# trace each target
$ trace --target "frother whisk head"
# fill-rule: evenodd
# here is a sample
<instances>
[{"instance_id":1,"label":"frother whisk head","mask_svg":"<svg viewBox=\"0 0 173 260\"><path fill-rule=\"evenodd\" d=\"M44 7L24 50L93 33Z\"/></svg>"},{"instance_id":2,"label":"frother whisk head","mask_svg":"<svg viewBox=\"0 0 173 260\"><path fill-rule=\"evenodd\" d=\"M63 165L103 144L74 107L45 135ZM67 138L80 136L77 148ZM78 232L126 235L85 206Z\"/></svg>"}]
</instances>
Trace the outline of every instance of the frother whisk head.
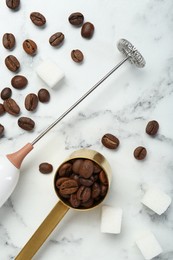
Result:
<instances>
[{"instance_id":1,"label":"frother whisk head","mask_svg":"<svg viewBox=\"0 0 173 260\"><path fill-rule=\"evenodd\" d=\"M120 39L117 45L119 51L123 53L126 57L129 57L129 61L133 64L134 64L138 67L140 68L144 67L146 63L145 60L141 54L128 40L124 39Z\"/></svg>"}]
</instances>

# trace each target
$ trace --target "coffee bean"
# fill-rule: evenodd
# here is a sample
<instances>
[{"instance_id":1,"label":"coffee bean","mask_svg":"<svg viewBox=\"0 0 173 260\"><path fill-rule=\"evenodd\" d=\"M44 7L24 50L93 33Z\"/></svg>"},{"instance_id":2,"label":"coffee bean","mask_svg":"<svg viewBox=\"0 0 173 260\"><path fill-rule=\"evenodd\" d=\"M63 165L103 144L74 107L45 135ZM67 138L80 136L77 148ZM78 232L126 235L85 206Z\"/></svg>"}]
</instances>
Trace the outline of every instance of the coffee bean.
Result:
<instances>
[{"instance_id":1,"label":"coffee bean","mask_svg":"<svg viewBox=\"0 0 173 260\"><path fill-rule=\"evenodd\" d=\"M92 198L90 198L87 202L83 203L81 203L81 206L85 208L91 208L92 207L94 203L94 199Z\"/></svg>"},{"instance_id":2,"label":"coffee bean","mask_svg":"<svg viewBox=\"0 0 173 260\"><path fill-rule=\"evenodd\" d=\"M149 135L153 136L157 134L159 127L159 123L155 120L151 120L153 121L149 121L146 127L146 133Z\"/></svg>"},{"instance_id":3,"label":"coffee bean","mask_svg":"<svg viewBox=\"0 0 173 260\"><path fill-rule=\"evenodd\" d=\"M49 101L50 99L50 94L48 90L47 89L43 89L43 88L39 90L38 93L38 98L40 102L45 103Z\"/></svg>"},{"instance_id":4,"label":"coffee bean","mask_svg":"<svg viewBox=\"0 0 173 260\"><path fill-rule=\"evenodd\" d=\"M91 179L79 178L79 182L81 185L88 186L88 187L92 185L94 181L95 180Z\"/></svg>"},{"instance_id":5,"label":"coffee bean","mask_svg":"<svg viewBox=\"0 0 173 260\"><path fill-rule=\"evenodd\" d=\"M64 39L65 38L63 33L59 32L58 32L54 34L49 38L49 42L51 46L55 47L59 46L63 43Z\"/></svg>"},{"instance_id":6,"label":"coffee bean","mask_svg":"<svg viewBox=\"0 0 173 260\"><path fill-rule=\"evenodd\" d=\"M3 105L3 104L0 103L0 116L4 114L5 113L5 109Z\"/></svg>"},{"instance_id":7,"label":"coffee bean","mask_svg":"<svg viewBox=\"0 0 173 260\"><path fill-rule=\"evenodd\" d=\"M103 185L101 182L100 187L101 189L100 194L102 197L106 197L104 196L106 195L108 190L108 186L107 185Z\"/></svg>"},{"instance_id":8,"label":"coffee bean","mask_svg":"<svg viewBox=\"0 0 173 260\"><path fill-rule=\"evenodd\" d=\"M108 133L109 134L105 134L102 138L102 140L101 140L103 145L108 148L111 149L116 149L119 145L119 139L113 135Z\"/></svg>"},{"instance_id":9,"label":"coffee bean","mask_svg":"<svg viewBox=\"0 0 173 260\"><path fill-rule=\"evenodd\" d=\"M72 60L76 62L77 63L78 63L82 62L84 58L83 54L80 50L76 49L77 50L72 50L71 52L71 56Z\"/></svg>"},{"instance_id":10,"label":"coffee bean","mask_svg":"<svg viewBox=\"0 0 173 260\"><path fill-rule=\"evenodd\" d=\"M100 194L101 193L101 189L99 184L96 182L95 182L92 187L92 191L91 195L93 199L97 198Z\"/></svg>"},{"instance_id":11,"label":"coffee bean","mask_svg":"<svg viewBox=\"0 0 173 260\"><path fill-rule=\"evenodd\" d=\"M73 164L72 169L74 173L79 174L79 171L80 167L84 160L82 159L76 159Z\"/></svg>"},{"instance_id":12,"label":"coffee bean","mask_svg":"<svg viewBox=\"0 0 173 260\"><path fill-rule=\"evenodd\" d=\"M1 92L1 98L4 100L10 98L12 94L12 90L9 88L8 87L4 88Z\"/></svg>"},{"instance_id":13,"label":"coffee bean","mask_svg":"<svg viewBox=\"0 0 173 260\"><path fill-rule=\"evenodd\" d=\"M15 44L15 36L11 33L5 33L3 36L2 41L3 45L5 48L10 50L14 48Z\"/></svg>"},{"instance_id":14,"label":"coffee bean","mask_svg":"<svg viewBox=\"0 0 173 260\"><path fill-rule=\"evenodd\" d=\"M85 178L87 178L91 177L91 176L93 173L94 165L92 161L87 159L85 160L84 160L79 169L79 175Z\"/></svg>"},{"instance_id":15,"label":"coffee bean","mask_svg":"<svg viewBox=\"0 0 173 260\"><path fill-rule=\"evenodd\" d=\"M58 171L59 175L60 176L69 176L69 175L71 172L72 167L71 163L67 163L69 162L65 163L59 168L59 173Z\"/></svg>"},{"instance_id":16,"label":"coffee bean","mask_svg":"<svg viewBox=\"0 0 173 260\"><path fill-rule=\"evenodd\" d=\"M25 107L28 111L32 111L36 110L36 109L38 105L38 98L36 94L32 93L28 94L25 98Z\"/></svg>"},{"instance_id":17,"label":"coffee bean","mask_svg":"<svg viewBox=\"0 0 173 260\"><path fill-rule=\"evenodd\" d=\"M102 170L100 166L98 164L94 163L94 173L98 173Z\"/></svg>"},{"instance_id":18,"label":"coffee bean","mask_svg":"<svg viewBox=\"0 0 173 260\"><path fill-rule=\"evenodd\" d=\"M52 172L53 171L53 167L52 164L45 162L43 164L42 162L39 166L39 171L44 174L48 174Z\"/></svg>"},{"instance_id":19,"label":"coffee bean","mask_svg":"<svg viewBox=\"0 0 173 260\"><path fill-rule=\"evenodd\" d=\"M86 202L90 199L91 195L91 188L89 187L84 186L80 186L80 187L77 192L77 199L83 201L81 202Z\"/></svg>"},{"instance_id":20,"label":"coffee bean","mask_svg":"<svg viewBox=\"0 0 173 260\"><path fill-rule=\"evenodd\" d=\"M4 100L3 105L5 109L6 112L10 114L15 116L19 115L20 111L20 108L16 102L16 101L11 98Z\"/></svg>"},{"instance_id":21,"label":"coffee bean","mask_svg":"<svg viewBox=\"0 0 173 260\"><path fill-rule=\"evenodd\" d=\"M72 13L69 17L68 19L70 23L71 24L75 26L81 26L83 24L84 18L83 14L79 12L74 12L76 13Z\"/></svg>"},{"instance_id":22,"label":"coffee bean","mask_svg":"<svg viewBox=\"0 0 173 260\"><path fill-rule=\"evenodd\" d=\"M28 83L28 82L27 78L21 75L18 75L14 76L11 80L11 85L16 89L21 89L25 88Z\"/></svg>"},{"instance_id":23,"label":"coffee bean","mask_svg":"<svg viewBox=\"0 0 173 260\"><path fill-rule=\"evenodd\" d=\"M77 194L71 194L70 197L69 201L70 201L71 206L74 208L78 208L79 207L81 202L80 201L79 199L78 201Z\"/></svg>"},{"instance_id":24,"label":"coffee bean","mask_svg":"<svg viewBox=\"0 0 173 260\"><path fill-rule=\"evenodd\" d=\"M46 24L46 19L41 13L37 12L33 12L30 14L30 18L33 23L37 26L42 26Z\"/></svg>"},{"instance_id":25,"label":"coffee bean","mask_svg":"<svg viewBox=\"0 0 173 260\"><path fill-rule=\"evenodd\" d=\"M6 0L6 3L7 7L14 10L18 8L20 4L20 0Z\"/></svg>"},{"instance_id":26,"label":"coffee bean","mask_svg":"<svg viewBox=\"0 0 173 260\"><path fill-rule=\"evenodd\" d=\"M20 63L16 57L12 55L10 55L6 57L5 60L5 64L8 69L13 72L17 72L15 71L19 70L20 67Z\"/></svg>"},{"instance_id":27,"label":"coffee bean","mask_svg":"<svg viewBox=\"0 0 173 260\"><path fill-rule=\"evenodd\" d=\"M101 183L105 185L108 185L108 180L106 175L104 171L102 170L99 174L99 178Z\"/></svg>"},{"instance_id":28,"label":"coffee bean","mask_svg":"<svg viewBox=\"0 0 173 260\"><path fill-rule=\"evenodd\" d=\"M60 178L56 181L56 187L59 189L62 183L70 178L66 177L62 177Z\"/></svg>"},{"instance_id":29,"label":"coffee bean","mask_svg":"<svg viewBox=\"0 0 173 260\"><path fill-rule=\"evenodd\" d=\"M77 181L70 179L66 181L61 184L60 189L61 194L66 194L66 195L70 194L69 195L76 192L78 189L78 185Z\"/></svg>"},{"instance_id":30,"label":"coffee bean","mask_svg":"<svg viewBox=\"0 0 173 260\"><path fill-rule=\"evenodd\" d=\"M141 146L137 147L134 151L134 157L138 160L142 160L146 157L147 153L147 152L146 148L145 148Z\"/></svg>"},{"instance_id":31,"label":"coffee bean","mask_svg":"<svg viewBox=\"0 0 173 260\"><path fill-rule=\"evenodd\" d=\"M4 132L4 127L1 123L0 125L0 136L2 136Z\"/></svg>"},{"instance_id":32,"label":"coffee bean","mask_svg":"<svg viewBox=\"0 0 173 260\"><path fill-rule=\"evenodd\" d=\"M18 126L23 129L27 131L31 131L33 130L35 126L35 122L30 118L26 117L20 117L18 120Z\"/></svg>"},{"instance_id":33,"label":"coffee bean","mask_svg":"<svg viewBox=\"0 0 173 260\"><path fill-rule=\"evenodd\" d=\"M32 56L36 54L37 50L37 46L35 42L34 41L30 39L26 39L23 43L23 48L26 53Z\"/></svg>"},{"instance_id":34,"label":"coffee bean","mask_svg":"<svg viewBox=\"0 0 173 260\"><path fill-rule=\"evenodd\" d=\"M94 31L94 25L92 23L88 22L87 22L85 23L84 23L81 29L81 33L82 37L89 39L92 38Z\"/></svg>"}]
</instances>

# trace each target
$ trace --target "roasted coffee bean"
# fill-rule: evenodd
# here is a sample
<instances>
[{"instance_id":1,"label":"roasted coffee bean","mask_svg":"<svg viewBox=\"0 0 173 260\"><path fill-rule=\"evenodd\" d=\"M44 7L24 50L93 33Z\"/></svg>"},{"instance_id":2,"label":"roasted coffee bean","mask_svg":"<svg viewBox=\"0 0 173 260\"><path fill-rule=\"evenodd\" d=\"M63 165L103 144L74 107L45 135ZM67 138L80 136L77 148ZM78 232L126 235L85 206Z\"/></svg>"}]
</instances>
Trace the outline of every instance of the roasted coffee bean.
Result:
<instances>
[{"instance_id":1,"label":"roasted coffee bean","mask_svg":"<svg viewBox=\"0 0 173 260\"><path fill-rule=\"evenodd\" d=\"M147 152L146 148L145 148L141 146L137 147L134 151L134 157L138 160L142 160L146 157L147 153Z\"/></svg>"},{"instance_id":2,"label":"roasted coffee bean","mask_svg":"<svg viewBox=\"0 0 173 260\"><path fill-rule=\"evenodd\" d=\"M39 171L44 174L48 174L52 172L53 171L53 167L52 164L51 164L47 162L43 162L45 163L41 163L39 166Z\"/></svg>"},{"instance_id":3,"label":"roasted coffee bean","mask_svg":"<svg viewBox=\"0 0 173 260\"><path fill-rule=\"evenodd\" d=\"M15 44L15 36L11 33L5 33L3 36L2 41L3 45L5 48L10 50L14 48Z\"/></svg>"},{"instance_id":4,"label":"roasted coffee bean","mask_svg":"<svg viewBox=\"0 0 173 260\"><path fill-rule=\"evenodd\" d=\"M62 32L58 32L54 34L49 38L49 42L51 46L55 47L59 46L63 43L64 39L65 38L63 33Z\"/></svg>"},{"instance_id":5,"label":"roasted coffee bean","mask_svg":"<svg viewBox=\"0 0 173 260\"><path fill-rule=\"evenodd\" d=\"M92 193L91 194L93 195L91 195L93 199L99 198L97 197L100 195L101 191L100 185L96 182L95 182L92 187Z\"/></svg>"},{"instance_id":6,"label":"roasted coffee bean","mask_svg":"<svg viewBox=\"0 0 173 260\"><path fill-rule=\"evenodd\" d=\"M43 88L39 90L38 93L38 98L40 102L45 103L49 101L50 99L50 94L48 90L47 89L43 89Z\"/></svg>"},{"instance_id":7,"label":"roasted coffee bean","mask_svg":"<svg viewBox=\"0 0 173 260\"><path fill-rule=\"evenodd\" d=\"M77 50L72 50L71 52L71 56L72 60L76 62L77 63L81 63L82 62L84 58L83 54L80 50L76 49Z\"/></svg>"},{"instance_id":8,"label":"roasted coffee bean","mask_svg":"<svg viewBox=\"0 0 173 260\"><path fill-rule=\"evenodd\" d=\"M16 57L12 55L10 55L6 57L5 60L5 64L8 69L13 72L17 72L15 71L19 70L20 67L20 63Z\"/></svg>"},{"instance_id":9,"label":"roasted coffee bean","mask_svg":"<svg viewBox=\"0 0 173 260\"><path fill-rule=\"evenodd\" d=\"M61 184L60 189L61 194L69 195L76 192L78 189L78 185L77 181L73 180L74 179L70 179L66 181Z\"/></svg>"},{"instance_id":10,"label":"roasted coffee bean","mask_svg":"<svg viewBox=\"0 0 173 260\"><path fill-rule=\"evenodd\" d=\"M20 108L16 102L11 98L4 100L3 105L5 109L6 112L10 114L15 116L19 115L20 112Z\"/></svg>"},{"instance_id":11,"label":"roasted coffee bean","mask_svg":"<svg viewBox=\"0 0 173 260\"><path fill-rule=\"evenodd\" d=\"M4 127L1 123L0 125L0 136L2 136L4 132Z\"/></svg>"},{"instance_id":12,"label":"roasted coffee bean","mask_svg":"<svg viewBox=\"0 0 173 260\"><path fill-rule=\"evenodd\" d=\"M16 89L21 89L25 88L28 83L28 82L27 78L21 75L18 75L14 76L11 80L11 85Z\"/></svg>"},{"instance_id":13,"label":"roasted coffee bean","mask_svg":"<svg viewBox=\"0 0 173 260\"><path fill-rule=\"evenodd\" d=\"M87 202L83 203L81 203L81 206L85 208L91 208L93 206L94 202L93 198L90 198Z\"/></svg>"},{"instance_id":14,"label":"roasted coffee bean","mask_svg":"<svg viewBox=\"0 0 173 260\"><path fill-rule=\"evenodd\" d=\"M108 133L106 134L102 137L102 141L101 139L103 145L108 148L111 149L116 149L119 145L119 139L113 135Z\"/></svg>"},{"instance_id":15,"label":"roasted coffee bean","mask_svg":"<svg viewBox=\"0 0 173 260\"><path fill-rule=\"evenodd\" d=\"M57 178L56 184L55 184L58 189L59 189L61 185L64 181L69 180L69 178L67 177L62 177L58 179Z\"/></svg>"},{"instance_id":16,"label":"roasted coffee bean","mask_svg":"<svg viewBox=\"0 0 173 260\"><path fill-rule=\"evenodd\" d=\"M65 199L66 199L65 201L66 203L68 198L69 201L70 197L70 194L61 194L61 190L59 190L58 194L61 198L62 200L62 198Z\"/></svg>"},{"instance_id":17,"label":"roasted coffee bean","mask_svg":"<svg viewBox=\"0 0 173 260\"><path fill-rule=\"evenodd\" d=\"M102 170L100 166L98 164L94 163L94 173L98 173Z\"/></svg>"},{"instance_id":18,"label":"roasted coffee bean","mask_svg":"<svg viewBox=\"0 0 173 260\"><path fill-rule=\"evenodd\" d=\"M13 9L13 10L19 8L20 2L20 0L6 0L6 4L8 8Z\"/></svg>"},{"instance_id":19,"label":"roasted coffee bean","mask_svg":"<svg viewBox=\"0 0 173 260\"><path fill-rule=\"evenodd\" d=\"M69 17L68 19L70 23L71 24L75 26L81 26L83 24L84 18L83 14L79 12L74 12L76 13L72 13Z\"/></svg>"},{"instance_id":20,"label":"roasted coffee bean","mask_svg":"<svg viewBox=\"0 0 173 260\"><path fill-rule=\"evenodd\" d=\"M80 180L79 175L72 173L70 176L71 178L77 181L78 185L80 185L80 183L79 178Z\"/></svg>"},{"instance_id":21,"label":"roasted coffee bean","mask_svg":"<svg viewBox=\"0 0 173 260\"><path fill-rule=\"evenodd\" d=\"M99 178L101 183L105 185L108 185L108 180L106 175L104 171L102 170L99 174Z\"/></svg>"},{"instance_id":22,"label":"roasted coffee bean","mask_svg":"<svg viewBox=\"0 0 173 260\"><path fill-rule=\"evenodd\" d=\"M36 110L36 109L38 105L38 98L36 94L32 93L31 93L27 95L25 99L25 107L28 111L32 111Z\"/></svg>"},{"instance_id":23,"label":"roasted coffee bean","mask_svg":"<svg viewBox=\"0 0 173 260\"><path fill-rule=\"evenodd\" d=\"M0 116L4 114L5 113L5 109L3 105L3 104L0 103Z\"/></svg>"},{"instance_id":24,"label":"roasted coffee bean","mask_svg":"<svg viewBox=\"0 0 173 260\"><path fill-rule=\"evenodd\" d=\"M108 190L108 186L106 185L100 184L101 192L100 190L100 194L103 198L105 196Z\"/></svg>"},{"instance_id":25,"label":"roasted coffee bean","mask_svg":"<svg viewBox=\"0 0 173 260\"><path fill-rule=\"evenodd\" d=\"M70 201L71 206L74 208L78 208L79 207L81 202L80 203L80 199L79 201L76 194L71 194L70 197L69 201Z\"/></svg>"},{"instance_id":26,"label":"roasted coffee bean","mask_svg":"<svg viewBox=\"0 0 173 260\"><path fill-rule=\"evenodd\" d=\"M80 167L84 160L82 159L76 159L73 164L72 167L72 171L77 174L79 174L79 171Z\"/></svg>"},{"instance_id":27,"label":"roasted coffee bean","mask_svg":"<svg viewBox=\"0 0 173 260\"><path fill-rule=\"evenodd\" d=\"M30 18L33 23L37 26L42 26L46 24L46 19L41 13L37 12L33 12L30 14Z\"/></svg>"},{"instance_id":28,"label":"roasted coffee bean","mask_svg":"<svg viewBox=\"0 0 173 260\"><path fill-rule=\"evenodd\" d=\"M80 187L77 192L77 199L83 201L81 202L86 202L90 199L91 195L91 188L89 187L84 186L80 186Z\"/></svg>"},{"instance_id":29,"label":"roasted coffee bean","mask_svg":"<svg viewBox=\"0 0 173 260\"><path fill-rule=\"evenodd\" d=\"M87 22L85 23L84 23L81 29L81 33L82 37L89 39L92 38L94 31L94 25L92 23L88 22Z\"/></svg>"},{"instance_id":30,"label":"roasted coffee bean","mask_svg":"<svg viewBox=\"0 0 173 260\"><path fill-rule=\"evenodd\" d=\"M18 126L23 129L27 131L31 131L33 130L35 126L35 122L30 118L26 117L20 117L18 120Z\"/></svg>"},{"instance_id":31,"label":"roasted coffee bean","mask_svg":"<svg viewBox=\"0 0 173 260\"><path fill-rule=\"evenodd\" d=\"M32 56L33 55L35 55L37 51L37 47L36 43L32 40L30 39L26 39L23 43L23 48L26 53Z\"/></svg>"},{"instance_id":32,"label":"roasted coffee bean","mask_svg":"<svg viewBox=\"0 0 173 260\"><path fill-rule=\"evenodd\" d=\"M94 181L94 180L90 178L91 179L79 178L79 182L81 185L88 186L86 187L92 186L92 185ZM78 175L77 174L77 176L78 176ZM91 175L91 177L92 177L92 176Z\"/></svg>"},{"instance_id":33,"label":"roasted coffee bean","mask_svg":"<svg viewBox=\"0 0 173 260\"><path fill-rule=\"evenodd\" d=\"M79 169L79 175L85 178L90 178L93 173L94 165L92 161L87 159L85 160L84 160Z\"/></svg>"},{"instance_id":34,"label":"roasted coffee bean","mask_svg":"<svg viewBox=\"0 0 173 260\"><path fill-rule=\"evenodd\" d=\"M9 88L8 87L4 88L1 92L1 98L4 100L10 98L12 94L12 90Z\"/></svg>"},{"instance_id":35,"label":"roasted coffee bean","mask_svg":"<svg viewBox=\"0 0 173 260\"><path fill-rule=\"evenodd\" d=\"M157 134L159 127L159 123L157 121L153 120L151 121L149 121L146 127L146 133L149 135L153 136Z\"/></svg>"},{"instance_id":36,"label":"roasted coffee bean","mask_svg":"<svg viewBox=\"0 0 173 260\"><path fill-rule=\"evenodd\" d=\"M59 172L59 176L62 176L60 177L65 176L69 176L71 172L72 168L72 164L67 162L68 163L65 163L62 165L61 166L59 169L58 174Z\"/></svg>"}]
</instances>

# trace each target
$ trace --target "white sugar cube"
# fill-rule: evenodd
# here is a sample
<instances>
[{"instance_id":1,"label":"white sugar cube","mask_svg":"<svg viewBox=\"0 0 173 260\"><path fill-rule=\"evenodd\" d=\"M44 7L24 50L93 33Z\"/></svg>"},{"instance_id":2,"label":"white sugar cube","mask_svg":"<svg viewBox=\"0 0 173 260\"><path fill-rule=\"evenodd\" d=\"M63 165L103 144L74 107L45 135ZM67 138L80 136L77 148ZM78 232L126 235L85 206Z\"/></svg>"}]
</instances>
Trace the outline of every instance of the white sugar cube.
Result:
<instances>
[{"instance_id":1,"label":"white sugar cube","mask_svg":"<svg viewBox=\"0 0 173 260\"><path fill-rule=\"evenodd\" d=\"M148 231L139 238L136 241L136 243L141 252L146 260L149 260L157 256L161 253L162 253L162 249L160 245L153 234L149 231Z\"/></svg>"},{"instance_id":2,"label":"white sugar cube","mask_svg":"<svg viewBox=\"0 0 173 260\"><path fill-rule=\"evenodd\" d=\"M146 206L152 210L159 215L160 215L165 212L171 203L171 199L167 194L160 190L156 189L149 189L145 194L141 202Z\"/></svg>"},{"instance_id":3,"label":"white sugar cube","mask_svg":"<svg viewBox=\"0 0 173 260\"><path fill-rule=\"evenodd\" d=\"M36 68L36 72L39 77L51 88L55 87L58 83L64 76L64 72L57 66L57 64L50 60L45 60Z\"/></svg>"},{"instance_id":4,"label":"white sugar cube","mask_svg":"<svg viewBox=\"0 0 173 260\"><path fill-rule=\"evenodd\" d=\"M121 231L122 213L122 209L120 208L116 208L108 206L102 206L101 223L101 232L104 233L108 233L119 234Z\"/></svg>"}]
</instances>

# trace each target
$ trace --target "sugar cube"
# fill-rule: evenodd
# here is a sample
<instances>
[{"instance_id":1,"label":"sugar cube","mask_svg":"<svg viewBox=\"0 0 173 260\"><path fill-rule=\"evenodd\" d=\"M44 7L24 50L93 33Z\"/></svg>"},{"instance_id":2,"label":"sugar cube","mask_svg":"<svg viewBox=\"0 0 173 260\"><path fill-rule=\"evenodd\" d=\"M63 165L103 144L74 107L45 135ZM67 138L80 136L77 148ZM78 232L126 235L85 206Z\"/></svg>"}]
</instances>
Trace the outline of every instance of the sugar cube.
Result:
<instances>
[{"instance_id":1,"label":"sugar cube","mask_svg":"<svg viewBox=\"0 0 173 260\"><path fill-rule=\"evenodd\" d=\"M152 210L159 215L160 215L165 212L171 203L171 199L167 194L160 190L156 189L149 189L145 194L141 202L146 206Z\"/></svg>"},{"instance_id":2,"label":"sugar cube","mask_svg":"<svg viewBox=\"0 0 173 260\"><path fill-rule=\"evenodd\" d=\"M122 213L122 209L120 208L116 208L108 206L104 205L106 206L102 206L101 223L101 232L104 233L108 233L119 234L121 231Z\"/></svg>"},{"instance_id":3,"label":"sugar cube","mask_svg":"<svg viewBox=\"0 0 173 260\"><path fill-rule=\"evenodd\" d=\"M58 83L64 76L64 72L59 68L57 64L50 60L45 60L36 68L36 72L39 77L51 88L55 87Z\"/></svg>"},{"instance_id":4,"label":"sugar cube","mask_svg":"<svg viewBox=\"0 0 173 260\"><path fill-rule=\"evenodd\" d=\"M160 245L156 239L152 232L149 231L141 235L136 241L136 243L141 252L146 260L149 260L157 256L161 253L162 253L162 249Z\"/></svg>"}]
</instances>

